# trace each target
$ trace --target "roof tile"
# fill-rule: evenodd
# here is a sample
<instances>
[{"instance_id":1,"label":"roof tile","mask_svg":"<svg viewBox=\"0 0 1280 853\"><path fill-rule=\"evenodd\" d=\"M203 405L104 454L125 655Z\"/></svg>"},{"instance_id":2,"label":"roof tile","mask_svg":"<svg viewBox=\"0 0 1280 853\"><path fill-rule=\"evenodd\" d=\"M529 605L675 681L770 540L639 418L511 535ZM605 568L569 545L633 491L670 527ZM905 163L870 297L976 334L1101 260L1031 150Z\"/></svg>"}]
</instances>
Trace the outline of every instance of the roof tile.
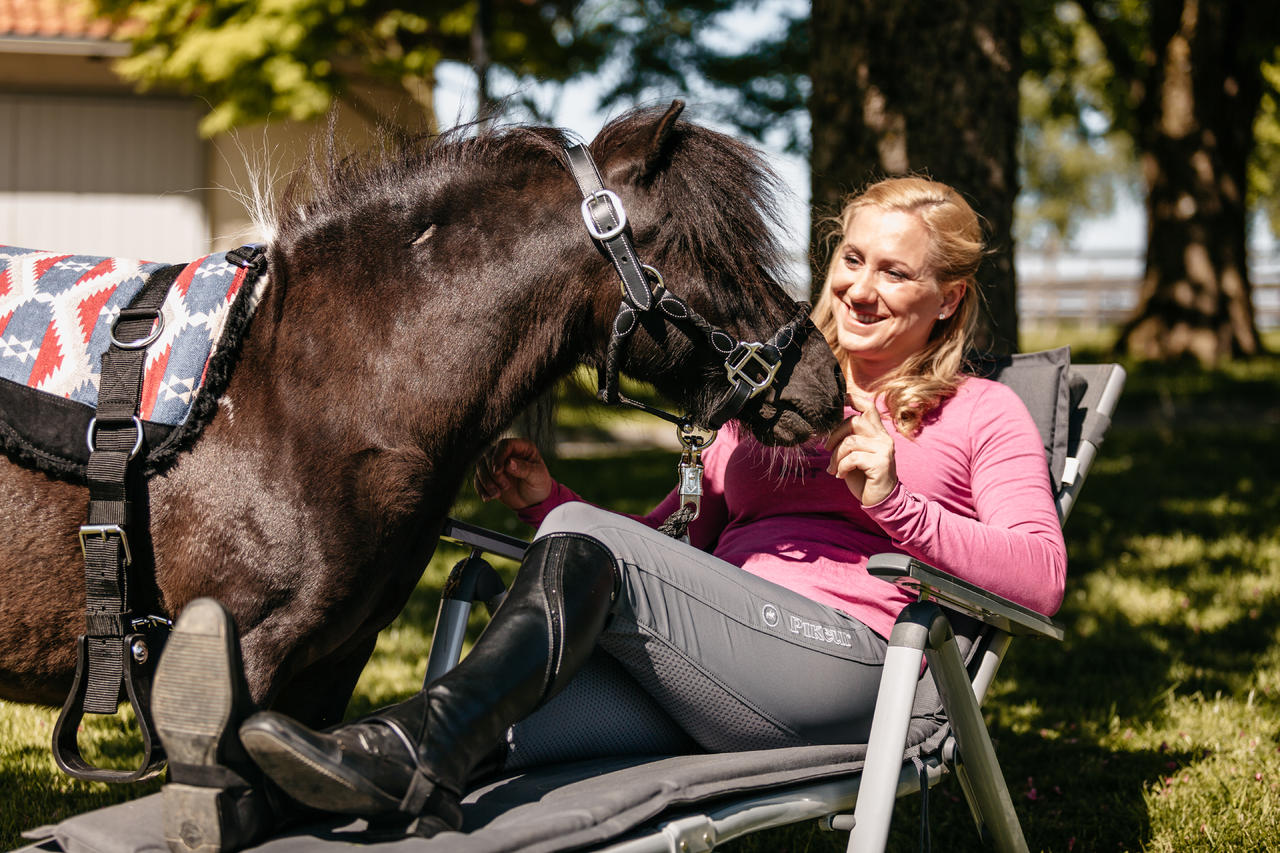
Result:
<instances>
[{"instance_id":1,"label":"roof tile","mask_svg":"<svg viewBox=\"0 0 1280 853\"><path fill-rule=\"evenodd\" d=\"M103 18L95 18L86 0L0 0L0 36L35 38L84 38L101 39L109 37L113 29L110 21Z\"/></svg>"}]
</instances>

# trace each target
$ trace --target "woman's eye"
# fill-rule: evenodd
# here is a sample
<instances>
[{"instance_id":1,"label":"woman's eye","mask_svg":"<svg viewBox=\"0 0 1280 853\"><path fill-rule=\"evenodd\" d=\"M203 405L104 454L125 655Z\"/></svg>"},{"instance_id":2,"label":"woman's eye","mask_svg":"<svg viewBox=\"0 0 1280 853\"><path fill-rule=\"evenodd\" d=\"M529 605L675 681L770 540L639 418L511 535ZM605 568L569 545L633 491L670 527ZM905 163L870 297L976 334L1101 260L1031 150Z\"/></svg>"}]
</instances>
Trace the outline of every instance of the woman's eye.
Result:
<instances>
[{"instance_id":1,"label":"woman's eye","mask_svg":"<svg viewBox=\"0 0 1280 853\"><path fill-rule=\"evenodd\" d=\"M855 267L860 264L860 260L856 255L846 254L844 257L845 264L850 267Z\"/></svg>"},{"instance_id":2,"label":"woman's eye","mask_svg":"<svg viewBox=\"0 0 1280 853\"><path fill-rule=\"evenodd\" d=\"M907 278L906 274L898 270L890 270L886 271L886 276L893 281L898 282L906 280Z\"/></svg>"}]
</instances>

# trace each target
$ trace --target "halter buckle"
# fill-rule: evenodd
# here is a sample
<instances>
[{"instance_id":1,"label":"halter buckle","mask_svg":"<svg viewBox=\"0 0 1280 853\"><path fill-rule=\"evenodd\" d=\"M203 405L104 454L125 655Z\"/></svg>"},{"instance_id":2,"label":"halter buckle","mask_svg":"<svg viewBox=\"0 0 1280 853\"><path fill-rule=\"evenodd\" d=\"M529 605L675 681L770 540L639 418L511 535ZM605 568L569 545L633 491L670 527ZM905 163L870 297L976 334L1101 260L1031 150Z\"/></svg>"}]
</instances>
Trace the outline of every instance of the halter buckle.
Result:
<instances>
[{"instance_id":1,"label":"halter buckle","mask_svg":"<svg viewBox=\"0 0 1280 853\"><path fill-rule=\"evenodd\" d=\"M752 399L771 386L777 374L781 361L781 355L775 347L757 342L740 342L733 352L726 358L725 367L728 378L731 384L745 383L752 389L748 399Z\"/></svg>"},{"instance_id":2,"label":"halter buckle","mask_svg":"<svg viewBox=\"0 0 1280 853\"><path fill-rule=\"evenodd\" d=\"M622 233L627 225L627 215L620 198L613 192L607 189L598 189L586 196L581 205L581 213L587 229L593 239L603 242L613 239ZM617 220L617 224L608 230L602 231L591 209L591 205L598 200L604 200L608 202Z\"/></svg>"}]
</instances>

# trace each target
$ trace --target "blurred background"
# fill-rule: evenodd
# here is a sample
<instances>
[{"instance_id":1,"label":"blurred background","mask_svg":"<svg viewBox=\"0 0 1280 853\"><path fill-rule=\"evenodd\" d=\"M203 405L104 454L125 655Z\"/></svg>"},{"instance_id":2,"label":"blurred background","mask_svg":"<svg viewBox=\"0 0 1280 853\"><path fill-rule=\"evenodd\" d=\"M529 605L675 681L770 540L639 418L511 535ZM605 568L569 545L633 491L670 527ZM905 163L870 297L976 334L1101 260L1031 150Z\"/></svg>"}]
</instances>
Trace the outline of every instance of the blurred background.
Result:
<instances>
[{"instance_id":1,"label":"blurred background","mask_svg":"<svg viewBox=\"0 0 1280 853\"><path fill-rule=\"evenodd\" d=\"M961 188L988 220L996 253L983 271L990 345L1000 350L1019 346L1019 330L1067 325L1115 330L1119 351L1157 361L1191 358L1208 365L1262 351L1260 334L1280 327L1280 250L1274 237L1279 213L1278 19L1264 4L1214 0L1148 3L1113 0L1020 0L1011 3L837 0L696 0L678 5L644 0L213 0L0 0L0 238L13 245L174 261L258 239L245 206L255 180L267 191L311 151L309 144L331 114L341 143L358 150L387 132L428 132L475 120L552 122L590 139L607 118L630 106L680 97L691 103L688 116L754 141L768 151L788 190L797 295L805 295L821 257L821 222L850 190L886 173L924 172Z\"/></svg>"}]
</instances>

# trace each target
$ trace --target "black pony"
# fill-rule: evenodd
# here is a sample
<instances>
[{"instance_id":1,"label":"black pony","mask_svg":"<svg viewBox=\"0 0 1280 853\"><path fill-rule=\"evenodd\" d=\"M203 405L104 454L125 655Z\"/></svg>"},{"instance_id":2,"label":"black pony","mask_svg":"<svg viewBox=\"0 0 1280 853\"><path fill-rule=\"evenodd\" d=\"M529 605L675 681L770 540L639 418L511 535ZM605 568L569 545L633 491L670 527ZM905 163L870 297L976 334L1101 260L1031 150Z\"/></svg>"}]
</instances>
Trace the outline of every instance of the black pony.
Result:
<instances>
[{"instance_id":1,"label":"black pony","mask_svg":"<svg viewBox=\"0 0 1280 853\"><path fill-rule=\"evenodd\" d=\"M239 625L252 698L319 727L338 721L380 630L399 613L436 546L437 535L472 462L527 406L578 365L602 365L620 298L619 278L589 237L580 214L582 197L568 170L562 132L536 126L457 132L375 157L315 163L277 202L266 256L270 279L241 343L238 360L197 441L163 465L148 481L150 550L131 591L135 612L174 616L196 596L224 602ZM723 135L680 120L675 107L664 113L639 110L610 122L590 145L605 184L624 202L638 252L696 312L742 341L764 341L796 313L778 280L782 259L774 234L773 177L755 151ZM12 640L0 645L0 698L62 704L76 668L76 637L85 632L84 565L76 533L85 518L85 487L12 462L0 464L0 617ZM836 425L843 390L828 345L816 332L805 339L784 390L773 389L748 403L739 422L763 443L791 445ZM657 320L645 319L621 358L624 373L650 382L696 418L705 419L727 388L722 352Z\"/></svg>"}]
</instances>

